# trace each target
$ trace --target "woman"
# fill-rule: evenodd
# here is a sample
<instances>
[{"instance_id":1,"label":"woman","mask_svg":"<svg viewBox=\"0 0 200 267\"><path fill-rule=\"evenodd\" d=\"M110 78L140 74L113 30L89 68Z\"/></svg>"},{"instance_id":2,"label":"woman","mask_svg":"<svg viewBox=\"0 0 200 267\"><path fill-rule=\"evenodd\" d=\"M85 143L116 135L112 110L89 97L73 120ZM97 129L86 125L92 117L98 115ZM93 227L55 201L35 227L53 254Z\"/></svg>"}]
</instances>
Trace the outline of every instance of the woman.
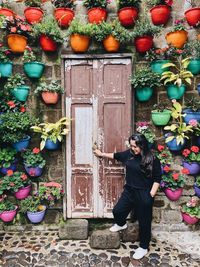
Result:
<instances>
[{"instance_id":1,"label":"woman","mask_svg":"<svg viewBox=\"0 0 200 267\"><path fill-rule=\"evenodd\" d=\"M139 229L140 247L135 252L133 256L134 259L141 259L147 254L151 236L152 207L153 207L154 198L159 187L161 176L161 169L160 162L152 153L148 146L148 142L143 134L133 134L129 139L130 149L123 152L111 153L104 153L97 149L93 152L96 156L105 158L114 159L123 163L126 169L126 181L122 195L115 206L113 212L115 223L110 229L113 233L127 228L126 219L131 210L134 208L139 224Z\"/></svg>"}]
</instances>

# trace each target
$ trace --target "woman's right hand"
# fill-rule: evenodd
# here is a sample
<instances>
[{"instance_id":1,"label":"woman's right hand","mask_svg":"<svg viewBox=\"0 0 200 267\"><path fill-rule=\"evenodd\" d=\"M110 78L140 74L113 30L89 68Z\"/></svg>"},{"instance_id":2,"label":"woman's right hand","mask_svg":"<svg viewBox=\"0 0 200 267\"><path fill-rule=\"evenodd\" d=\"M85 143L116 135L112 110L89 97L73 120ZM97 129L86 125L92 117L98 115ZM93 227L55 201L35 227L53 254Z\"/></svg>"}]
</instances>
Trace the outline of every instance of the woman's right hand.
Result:
<instances>
[{"instance_id":1,"label":"woman's right hand","mask_svg":"<svg viewBox=\"0 0 200 267\"><path fill-rule=\"evenodd\" d=\"M95 156L100 157L104 156L103 155L103 151L102 153L99 149L95 149L93 152Z\"/></svg>"}]
</instances>

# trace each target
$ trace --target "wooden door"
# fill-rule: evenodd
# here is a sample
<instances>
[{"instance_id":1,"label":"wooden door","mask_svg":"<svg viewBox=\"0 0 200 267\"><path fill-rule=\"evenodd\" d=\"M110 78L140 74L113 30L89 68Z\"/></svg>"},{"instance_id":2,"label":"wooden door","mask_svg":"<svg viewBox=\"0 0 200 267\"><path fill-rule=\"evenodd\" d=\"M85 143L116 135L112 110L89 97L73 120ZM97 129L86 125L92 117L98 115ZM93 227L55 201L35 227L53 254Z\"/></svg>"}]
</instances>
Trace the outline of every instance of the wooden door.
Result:
<instances>
[{"instance_id":1,"label":"wooden door","mask_svg":"<svg viewBox=\"0 0 200 267\"><path fill-rule=\"evenodd\" d=\"M131 59L130 55L123 55L99 55L94 57L94 55L79 55L64 56L65 74L65 91L66 115L72 118L71 132L67 138L66 147L66 168L67 218L92 218L103 217L107 218L112 217L112 209L121 193L124 181L124 172L122 166L115 161L98 159L93 155L92 148L93 144L97 143L99 148L107 152L121 151L126 149L125 141L127 140L130 134L131 124L131 89L129 80L131 73Z\"/></svg>"}]
</instances>

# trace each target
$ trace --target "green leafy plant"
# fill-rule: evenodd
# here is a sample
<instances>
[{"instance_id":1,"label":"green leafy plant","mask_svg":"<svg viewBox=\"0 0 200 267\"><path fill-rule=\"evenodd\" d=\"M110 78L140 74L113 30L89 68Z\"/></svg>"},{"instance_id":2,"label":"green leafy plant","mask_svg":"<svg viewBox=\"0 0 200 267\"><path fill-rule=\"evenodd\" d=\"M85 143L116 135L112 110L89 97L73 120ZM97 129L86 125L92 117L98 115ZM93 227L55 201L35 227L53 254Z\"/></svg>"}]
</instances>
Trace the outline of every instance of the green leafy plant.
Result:
<instances>
[{"instance_id":1,"label":"green leafy plant","mask_svg":"<svg viewBox=\"0 0 200 267\"><path fill-rule=\"evenodd\" d=\"M34 92L36 94L38 94L42 92L52 92L63 93L64 91L64 90L60 84L59 81L53 80L49 83L46 83L46 82L42 80L36 88Z\"/></svg>"},{"instance_id":2,"label":"green leafy plant","mask_svg":"<svg viewBox=\"0 0 200 267\"><path fill-rule=\"evenodd\" d=\"M41 203L41 201L39 197L37 196L28 196L28 197L20 201L20 212L22 213L26 213L27 211L32 212L36 212L44 210L44 206Z\"/></svg>"},{"instance_id":3,"label":"green leafy plant","mask_svg":"<svg viewBox=\"0 0 200 267\"><path fill-rule=\"evenodd\" d=\"M8 147L4 147L6 148L0 148L0 167L3 168L1 167L5 168L9 168L11 164L15 161L17 153L17 152L14 148Z\"/></svg>"},{"instance_id":4,"label":"green leafy plant","mask_svg":"<svg viewBox=\"0 0 200 267\"><path fill-rule=\"evenodd\" d=\"M143 121L139 121L141 122L137 122L136 125L136 131L139 133L143 134L146 138L148 142L152 144L153 143L154 143L156 137L154 132L151 127L151 124L149 122Z\"/></svg>"},{"instance_id":5,"label":"green leafy plant","mask_svg":"<svg viewBox=\"0 0 200 267\"><path fill-rule=\"evenodd\" d=\"M182 212L187 214L191 216L191 217L195 217L199 219L200 219L200 210L199 201L196 197L192 197L188 202L181 207L181 210Z\"/></svg>"},{"instance_id":6,"label":"green leafy plant","mask_svg":"<svg viewBox=\"0 0 200 267\"><path fill-rule=\"evenodd\" d=\"M163 48L153 48L146 52L145 57L145 59L151 62L157 60L163 60L167 59L168 55L167 52L169 48L167 47Z\"/></svg>"},{"instance_id":7,"label":"green leafy plant","mask_svg":"<svg viewBox=\"0 0 200 267\"><path fill-rule=\"evenodd\" d=\"M196 59L200 58L200 40L196 39L195 40L191 40L189 41L185 44L183 49L186 55L191 58Z\"/></svg>"},{"instance_id":8,"label":"green leafy plant","mask_svg":"<svg viewBox=\"0 0 200 267\"><path fill-rule=\"evenodd\" d=\"M126 7L134 7L139 9L140 3L141 5L141 0L118 0L117 2L119 10L120 9Z\"/></svg>"},{"instance_id":9,"label":"green leafy plant","mask_svg":"<svg viewBox=\"0 0 200 267\"><path fill-rule=\"evenodd\" d=\"M96 7L106 8L108 3L111 1L107 0L84 0L83 3L84 6L88 9L90 9Z\"/></svg>"},{"instance_id":10,"label":"green leafy plant","mask_svg":"<svg viewBox=\"0 0 200 267\"><path fill-rule=\"evenodd\" d=\"M196 112L200 111L200 99L197 99L199 98L192 96L194 97L188 98L186 98L185 101L185 108L189 109L194 112Z\"/></svg>"},{"instance_id":11,"label":"green leafy plant","mask_svg":"<svg viewBox=\"0 0 200 267\"><path fill-rule=\"evenodd\" d=\"M39 7L40 8L41 7L43 3L42 4L42 0L24 0L25 5L29 7Z\"/></svg>"},{"instance_id":12,"label":"green leafy plant","mask_svg":"<svg viewBox=\"0 0 200 267\"><path fill-rule=\"evenodd\" d=\"M173 161L173 159L172 154L168 148L169 147L167 147L163 145L158 145L157 147L156 154L157 158L161 161L160 162L163 166L167 165L171 165Z\"/></svg>"},{"instance_id":13,"label":"green leafy plant","mask_svg":"<svg viewBox=\"0 0 200 267\"><path fill-rule=\"evenodd\" d=\"M4 44L0 43L0 60L1 64L3 62L9 62L11 61L10 57L11 53L8 47L3 45Z\"/></svg>"},{"instance_id":14,"label":"green leafy plant","mask_svg":"<svg viewBox=\"0 0 200 267\"><path fill-rule=\"evenodd\" d=\"M197 123L199 122L195 119L191 119L189 122L189 124L192 128L194 137L195 136L200 136L200 123Z\"/></svg>"},{"instance_id":15,"label":"green leafy plant","mask_svg":"<svg viewBox=\"0 0 200 267\"><path fill-rule=\"evenodd\" d=\"M176 20L175 19L174 24L171 29L170 31L172 32L186 30L185 19L178 19L180 20Z\"/></svg>"},{"instance_id":16,"label":"green leafy plant","mask_svg":"<svg viewBox=\"0 0 200 267\"><path fill-rule=\"evenodd\" d=\"M26 79L24 75L20 73L16 73L14 74L7 79L7 82L5 86L4 87L5 90L9 91L15 88L20 86L24 86L26 83Z\"/></svg>"},{"instance_id":17,"label":"green leafy plant","mask_svg":"<svg viewBox=\"0 0 200 267\"><path fill-rule=\"evenodd\" d=\"M94 24L89 23L85 23L81 22L82 21L78 18L74 18L70 24L70 25L67 31L67 35L69 36L73 34L77 34L84 35L91 37L95 35L95 30L96 28Z\"/></svg>"},{"instance_id":18,"label":"green leafy plant","mask_svg":"<svg viewBox=\"0 0 200 267\"><path fill-rule=\"evenodd\" d=\"M166 111L164 110L168 110L171 108L167 106L169 105L165 102L160 102L158 103L153 105L152 111L161 112Z\"/></svg>"},{"instance_id":19,"label":"green leafy plant","mask_svg":"<svg viewBox=\"0 0 200 267\"><path fill-rule=\"evenodd\" d=\"M195 185L200 188L200 176L197 176L196 178Z\"/></svg>"},{"instance_id":20,"label":"green leafy plant","mask_svg":"<svg viewBox=\"0 0 200 267\"><path fill-rule=\"evenodd\" d=\"M145 4L146 3L148 7L153 7L159 5L166 5L171 7L173 4L173 0L145 0Z\"/></svg>"},{"instance_id":21,"label":"green leafy plant","mask_svg":"<svg viewBox=\"0 0 200 267\"><path fill-rule=\"evenodd\" d=\"M40 184L38 192L38 196L43 202L43 200L46 201L49 206L53 206L55 203L57 201L63 197L63 192L62 185L58 183L54 182L50 182L48 183Z\"/></svg>"},{"instance_id":22,"label":"green leafy plant","mask_svg":"<svg viewBox=\"0 0 200 267\"><path fill-rule=\"evenodd\" d=\"M51 0L51 2L55 8L61 8L59 7L74 9L75 7L74 0Z\"/></svg>"},{"instance_id":23,"label":"green leafy plant","mask_svg":"<svg viewBox=\"0 0 200 267\"><path fill-rule=\"evenodd\" d=\"M182 154L185 162L191 163L192 162L200 162L200 156L199 147L197 146L192 146L189 150L188 148L183 150Z\"/></svg>"},{"instance_id":24,"label":"green leafy plant","mask_svg":"<svg viewBox=\"0 0 200 267\"><path fill-rule=\"evenodd\" d=\"M22 57L22 61L25 62L33 62L38 61L38 56L33 49L27 46Z\"/></svg>"},{"instance_id":25,"label":"green leafy plant","mask_svg":"<svg viewBox=\"0 0 200 267\"><path fill-rule=\"evenodd\" d=\"M57 142L57 140L61 142L63 139L63 137L69 133L70 119L66 117L63 117L58 121L54 123L47 123L49 122L40 123L40 124L36 126L32 126L31 128L33 131L41 134L41 138L42 140L40 144L40 148L41 150L44 148L46 140L49 139L55 143Z\"/></svg>"},{"instance_id":26,"label":"green leafy plant","mask_svg":"<svg viewBox=\"0 0 200 267\"><path fill-rule=\"evenodd\" d=\"M5 198L4 197L0 197L0 214L5 211L11 211L16 209L16 207L12 202Z\"/></svg>"},{"instance_id":27,"label":"green leafy plant","mask_svg":"<svg viewBox=\"0 0 200 267\"><path fill-rule=\"evenodd\" d=\"M13 98L13 97L9 95L9 91L7 95L3 90L0 94L0 112L6 113L7 112L22 112L22 113L26 111L26 104L23 103L14 99Z\"/></svg>"},{"instance_id":28,"label":"green leafy plant","mask_svg":"<svg viewBox=\"0 0 200 267\"><path fill-rule=\"evenodd\" d=\"M0 4L0 7L6 8L10 8L10 3L14 2L11 0L2 0Z\"/></svg>"},{"instance_id":29,"label":"green leafy plant","mask_svg":"<svg viewBox=\"0 0 200 267\"><path fill-rule=\"evenodd\" d=\"M36 147L32 149L27 149L24 151L23 151L21 155L24 163L27 167L38 167L43 168L45 166L46 162L46 161L43 157L41 152L39 148Z\"/></svg>"}]
</instances>

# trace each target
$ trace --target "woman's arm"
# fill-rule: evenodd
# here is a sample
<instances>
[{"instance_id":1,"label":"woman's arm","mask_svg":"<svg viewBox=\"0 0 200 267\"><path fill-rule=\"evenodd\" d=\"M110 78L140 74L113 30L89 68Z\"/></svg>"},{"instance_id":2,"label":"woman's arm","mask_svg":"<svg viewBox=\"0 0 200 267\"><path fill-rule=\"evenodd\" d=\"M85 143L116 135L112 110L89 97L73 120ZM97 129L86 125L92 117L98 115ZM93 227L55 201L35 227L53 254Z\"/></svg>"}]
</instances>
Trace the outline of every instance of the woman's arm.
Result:
<instances>
[{"instance_id":1,"label":"woman's arm","mask_svg":"<svg viewBox=\"0 0 200 267\"><path fill-rule=\"evenodd\" d=\"M153 198L155 196L157 192L160 185L159 183L155 182L154 182L150 192L150 194Z\"/></svg>"},{"instance_id":2,"label":"woman's arm","mask_svg":"<svg viewBox=\"0 0 200 267\"><path fill-rule=\"evenodd\" d=\"M102 152L98 149L96 149L92 152L94 152L95 156L100 157L112 159L114 159L114 153L108 153Z\"/></svg>"}]
</instances>

